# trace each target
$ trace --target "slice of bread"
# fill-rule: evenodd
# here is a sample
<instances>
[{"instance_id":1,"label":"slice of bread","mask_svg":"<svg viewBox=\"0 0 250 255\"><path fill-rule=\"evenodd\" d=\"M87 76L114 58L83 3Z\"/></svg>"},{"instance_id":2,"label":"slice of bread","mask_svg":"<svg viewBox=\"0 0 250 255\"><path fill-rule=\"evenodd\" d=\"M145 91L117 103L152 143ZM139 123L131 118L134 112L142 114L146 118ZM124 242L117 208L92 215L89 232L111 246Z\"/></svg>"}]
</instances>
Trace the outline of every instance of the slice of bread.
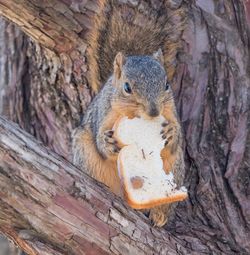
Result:
<instances>
[{"instance_id":1,"label":"slice of bread","mask_svg":"<svg viewBox=\"0 0 250 255\"><path fill-rule=\"evenodd\" d=\"M174 178L172 173L166 174L163 168L163 162L160 155L161 151L164 147L164 142L160 134L162 128L161 125L164 119L161 115L153 120L148 120L140 118L129 119L126 117L119 119L114 126L114 135L121 146L123 146L118 156L118 170L124 190L125 197L128 203L132 208L141 209L151 208L162 204L175 202L184 200L187 196L187 191L185 187L181 187L178 191L174 182Z\"/></svg>"}]
</instances>

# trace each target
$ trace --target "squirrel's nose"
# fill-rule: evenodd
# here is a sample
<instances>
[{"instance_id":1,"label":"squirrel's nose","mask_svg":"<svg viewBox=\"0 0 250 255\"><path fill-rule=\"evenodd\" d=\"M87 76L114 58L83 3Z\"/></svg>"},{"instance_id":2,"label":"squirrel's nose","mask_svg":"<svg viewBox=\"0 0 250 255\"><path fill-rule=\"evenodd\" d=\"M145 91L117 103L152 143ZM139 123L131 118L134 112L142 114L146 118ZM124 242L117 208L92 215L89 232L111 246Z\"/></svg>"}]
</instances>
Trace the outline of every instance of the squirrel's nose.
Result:
<instances>
[{"instance_id":1,"label":"squirrel's nose","mask_svg":"<svg viewBox=\"0 0 250 255\"><path fill-rule=\"evenodd\" d=\"M148 114L150 117L155 117L159 116L159 111L157 107L155 106L157 105L151 105L149 109Z\"/></svg>"}]
</instances>

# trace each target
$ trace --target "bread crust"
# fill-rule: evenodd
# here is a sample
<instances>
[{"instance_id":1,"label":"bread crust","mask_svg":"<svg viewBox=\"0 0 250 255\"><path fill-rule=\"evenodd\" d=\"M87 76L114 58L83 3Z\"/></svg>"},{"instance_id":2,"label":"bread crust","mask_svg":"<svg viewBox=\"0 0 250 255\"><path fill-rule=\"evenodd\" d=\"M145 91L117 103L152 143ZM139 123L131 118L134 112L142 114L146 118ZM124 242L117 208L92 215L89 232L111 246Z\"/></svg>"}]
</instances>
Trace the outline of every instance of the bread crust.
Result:
<instances>
[{"instance_id":1,"label":"bread crust","mask_svg":"<svg viewBox=\"0 0 250 255\"><path fill-rule=\"evenodd\" d=\"M125 172L122 159L122 154L124 150L122 149L118 155L118 164L119 174L123 188L124 192L124 196L127 202L132 208L137 209L148 209L164 204L176 202L185 200L188 196L187 192L183 192L180 194L176 194L164 197L165 198L159 199L153 199L143 203L139 203L133 200L133 199L128 189L128 180L124 177L125 173Z\"/></svg>"}]
</instances>

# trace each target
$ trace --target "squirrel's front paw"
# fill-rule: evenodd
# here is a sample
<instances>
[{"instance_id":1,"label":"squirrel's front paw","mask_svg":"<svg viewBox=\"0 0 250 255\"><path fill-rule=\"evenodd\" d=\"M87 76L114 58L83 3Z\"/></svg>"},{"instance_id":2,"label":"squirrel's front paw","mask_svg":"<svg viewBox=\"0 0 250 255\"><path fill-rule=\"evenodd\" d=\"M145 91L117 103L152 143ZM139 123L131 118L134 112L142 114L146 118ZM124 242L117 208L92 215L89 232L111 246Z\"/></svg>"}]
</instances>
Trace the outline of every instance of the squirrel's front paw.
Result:
<instances>
[{"instance_id":1,"label":"squirrel's front paw","mask_svg":"<svg viewBox=\"0 0 250 255\"><path fill-rule=\"evenodd\" d=\"M103 151L106 157L111 156L117 153L119 153L120 149L118 146L118 144L117 140L113 137L114 131L110 130L108 130L104 132L103 137Z\"/></svg>"},{"instance_id":2,"label":"squirrel's front paw","mask_svg":"<svg viewBox=\"0 0 250 255\"><path fill-rule=\"evenodd\" d=\"M176 129L173 124L169 123L166 119L162 124L162 129L160 133L162 135L162 139L165 140L165 146L170 145L175 140L176 132L177 134Z\"/></svg>"}]
</instances>

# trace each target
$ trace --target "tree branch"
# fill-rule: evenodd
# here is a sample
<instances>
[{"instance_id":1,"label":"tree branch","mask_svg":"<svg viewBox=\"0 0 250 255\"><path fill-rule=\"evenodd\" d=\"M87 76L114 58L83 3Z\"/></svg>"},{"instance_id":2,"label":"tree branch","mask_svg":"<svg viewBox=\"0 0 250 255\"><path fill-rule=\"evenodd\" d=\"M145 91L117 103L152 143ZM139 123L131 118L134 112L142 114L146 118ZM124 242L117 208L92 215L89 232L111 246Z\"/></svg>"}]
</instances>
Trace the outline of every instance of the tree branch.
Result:
<instances>
[{"instance_id":1,"label":"tree branch","mask_svg":"<svg viewBox=\"0 0 250 255\"><path fill-rule=\"evenodd\" d=\"M79 3L79 1L62 1L54 0L48 1L26 0L21 1L19 0L0 0L0 14L15 23L22 28L23 31L36 41L48 48L59 53L68 52L74 49L84 52L86 48L86 43L84 40L86 33L92 26L91 19L98 10L97 1L93 0L83 1L83 3Z\"/></svg>"},{"instance_id":2,"label":"tree branch","mask_svg":"<svg viewBox=\"0 0 250 255\"><path fill-rule=\"evenodd\" d=\"M25 251L29 254L85 254L86 250L90 254L168 254L175 254L177 248L175 239L163 229L152 228L145 217L129 208L118 198L111 194L108 189L83 173L59 156L43 146L30 135L23 131L16 125L0 117L0 230L11 238ZM182 247L178 246L178 250L186 250Z\"/></svg>"}]
</instances>

